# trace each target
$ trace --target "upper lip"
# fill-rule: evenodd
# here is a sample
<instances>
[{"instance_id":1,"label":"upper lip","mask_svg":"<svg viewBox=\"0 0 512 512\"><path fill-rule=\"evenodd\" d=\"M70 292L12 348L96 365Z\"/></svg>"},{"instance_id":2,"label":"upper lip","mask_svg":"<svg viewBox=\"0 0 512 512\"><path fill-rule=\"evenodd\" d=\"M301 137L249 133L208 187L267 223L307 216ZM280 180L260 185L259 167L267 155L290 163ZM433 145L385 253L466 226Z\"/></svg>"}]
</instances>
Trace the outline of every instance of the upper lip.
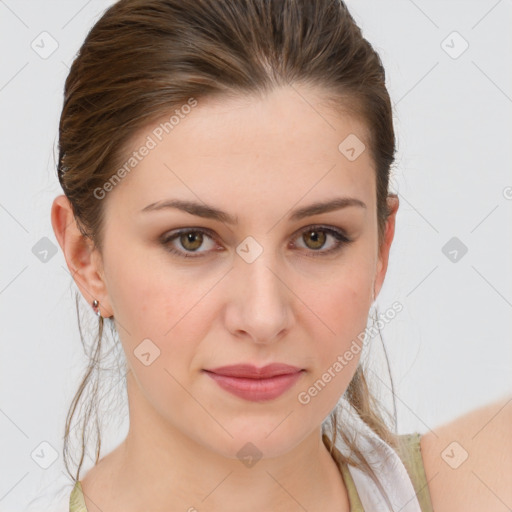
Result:
<instances>
[{"instance_id":1,"label":"upper lip","mask_svg":"<svg viewBox=\"0 0 512 512\"><path fill-rule=\"evenodd\" d=\"M301 371L301 368L281 363L273 363L259 368L251 364L239 364L219 367L205 371L207 371L226 376L245 378L252 378L256 379L269 378L281 375L292 374Z\"/></svg>"}]
</instances>

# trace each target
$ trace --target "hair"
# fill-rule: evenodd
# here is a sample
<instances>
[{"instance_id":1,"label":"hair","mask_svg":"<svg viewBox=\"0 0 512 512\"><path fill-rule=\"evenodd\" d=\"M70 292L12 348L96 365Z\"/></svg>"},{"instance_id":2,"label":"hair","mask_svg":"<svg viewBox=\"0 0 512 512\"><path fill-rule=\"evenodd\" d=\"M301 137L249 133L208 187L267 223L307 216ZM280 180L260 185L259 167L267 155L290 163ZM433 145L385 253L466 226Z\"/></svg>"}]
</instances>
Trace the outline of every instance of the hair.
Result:
<instances>
[{"instance_id":1,"label":"hair","mask_svg":"<svg viewBox=\"0 0 512 512\"><path fill-rule=\"evenodd\" d=\"M105 11L89 32L74 60L65 82L63 106L59 126L59 158L57 166L58 179L72 207L76 223L84 237L89 238L101 253L103 245L104 203L92 192L106 183L126 160L127 149L140 130L193 99L264 96L280 86L303 85L316 89L335 112L349 114L362 121L366 131L363 138L374 163L379 249L383 241L386 222L390 214L387 201L390 172L395 153L395 139L390 98L385 85L385 73L380 57L363 35L342 0L120 0ZM68 412L64 438L64 459L66 470L75 480L79 480L86 447L86 427L98 404L97 383L91 384L100 360L105 320L100 316L97 336L89 357L89 365ZM344 395L370 429L396 450L398 443L396 428L396 407L393 391L394 425L390 429L384 417L387 413L370 391L363 367L360 362ZM68 466L70 425L82 398L90 398L81 423L81 457L74 477ZM358 467L375 478L371 467L331 414L330 418L333 429L332 447L340 434L351 450L351 457L341 456L344 462ZM96 463L99 459L101 443L99 423L96 418ZM81 341L85 344L78 314ZM89 396L85 393L88 386L93 386Z\"/></svg>"}]
</instances>

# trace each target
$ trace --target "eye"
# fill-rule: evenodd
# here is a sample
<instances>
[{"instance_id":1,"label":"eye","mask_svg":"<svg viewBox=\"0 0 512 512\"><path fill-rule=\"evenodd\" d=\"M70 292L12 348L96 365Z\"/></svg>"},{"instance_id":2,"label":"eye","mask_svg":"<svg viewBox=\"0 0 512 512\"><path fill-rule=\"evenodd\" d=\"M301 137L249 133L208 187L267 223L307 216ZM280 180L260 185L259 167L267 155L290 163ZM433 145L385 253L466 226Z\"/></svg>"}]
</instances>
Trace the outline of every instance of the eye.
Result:
<instances>
[{"instance_id":1,"label":"eye","mask_svg":"<svg viewBox=\"0 0 512 512\"><path fill-rule=\"evenodd\" d=\"M213 235L210 231L203 228L188 228L175 231L161 237L161 242L167 251L180 257L187 258L192 258L201 257L202 254L214 251L219 251L224 249L216 248ZM353 241L347 237L344 232L336 228L320 226L310 226L300 232L301 239L305 245L306 250L310 248L309 255L314 257L328 255L340 251L346 245ZM326 250L321 250L330 236L333 240L330 248ZM202 251L198 250L203 246L205 240L210 240L210 248ZM297 247L295 243L292 243L292 247ZM175 247L179 243L180 247Z\"/></svg>"},{"instance_id":2,"label":"eye","mask_svg":"<svg viewBox=\"0 0 512 512\"><path fill-rule=\"evenodd\" d=\"M161 242L168 251L179 256L186 258L190 258L199 257L200 254L209 251L198 251L205 239L213 240L212 236L210 236L209 231L197 228L187 228L174 232L169 235L165 235L162 239ZM173 243L176 240L185 251L177 249ZM198 255L188 254L186 252L198 253Z\"/></svg>"},{"instance_id":3,"label":"eye","mask_svg":"<svg viewBox=\"0 0 512 512\"><path fill-rule=\"evenodd\" d=\"M311 226L304 230L300 234L300 239L305 245L307 249L312 249L308 255L312 257L329 255L339 251L346 245L352 242L342 231L336 228L330 228L322 226ZM320 250L326 243L327 238L330 237L335 239L328 250Z\"/></svg>"}]
</instances>

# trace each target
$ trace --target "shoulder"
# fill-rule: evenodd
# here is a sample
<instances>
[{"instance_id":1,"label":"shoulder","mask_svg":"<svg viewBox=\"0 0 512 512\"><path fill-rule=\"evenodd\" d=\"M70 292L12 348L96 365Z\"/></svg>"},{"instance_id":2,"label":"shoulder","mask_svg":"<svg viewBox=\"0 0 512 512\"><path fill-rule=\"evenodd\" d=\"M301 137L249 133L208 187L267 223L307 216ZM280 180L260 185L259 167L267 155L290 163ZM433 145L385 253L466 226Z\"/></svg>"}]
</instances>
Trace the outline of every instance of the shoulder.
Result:
<instances>
[{"instance_id":1,"label":"shoulder","mask_svg":"<svg viewBox=\"0 0 512 512\"><path fill-rule=\"evenodd\" d=\"M474 410L422 435L420 441L421 451L433 507L436 512L453 511L460 510L466 512L479 511L508 511L512 505L512 396L500 400Z\"/></svg>"}]
</instances>

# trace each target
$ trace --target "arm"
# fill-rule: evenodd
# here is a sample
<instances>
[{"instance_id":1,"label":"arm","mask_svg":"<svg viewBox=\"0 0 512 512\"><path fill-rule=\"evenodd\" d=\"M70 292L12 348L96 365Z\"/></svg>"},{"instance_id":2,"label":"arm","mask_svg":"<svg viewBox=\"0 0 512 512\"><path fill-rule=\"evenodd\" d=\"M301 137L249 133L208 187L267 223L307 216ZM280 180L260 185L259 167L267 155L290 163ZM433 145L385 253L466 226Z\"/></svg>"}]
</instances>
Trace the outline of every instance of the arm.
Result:
<instances>
[{"instance_id":1,"label":"arm","mask_svg":"<svg viewBox=\"0 0 512 512\"><path fill-rule=\"evenodd\" d=\"M470 412L450 422L422 435L420 443L431 499L435 512L483 512L506 512L512 510L512 396L503 399Z\"/></svg>"}]
</instances>

